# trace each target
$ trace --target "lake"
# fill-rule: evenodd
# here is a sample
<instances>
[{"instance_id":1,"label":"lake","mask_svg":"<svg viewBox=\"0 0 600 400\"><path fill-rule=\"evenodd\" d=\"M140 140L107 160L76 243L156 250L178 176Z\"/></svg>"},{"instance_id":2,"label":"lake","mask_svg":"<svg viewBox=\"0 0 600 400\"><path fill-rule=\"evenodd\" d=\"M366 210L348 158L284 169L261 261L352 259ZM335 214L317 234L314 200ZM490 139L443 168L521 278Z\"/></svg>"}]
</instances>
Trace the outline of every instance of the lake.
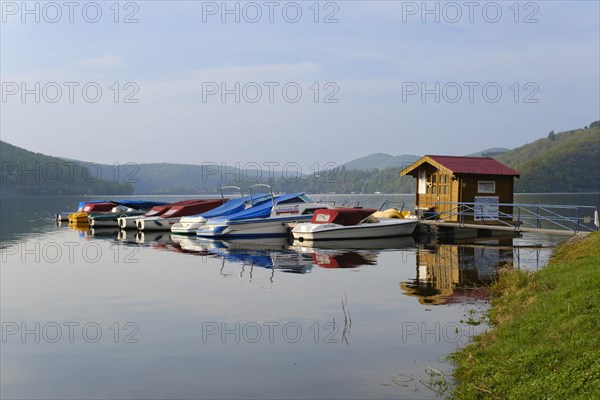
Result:
<instances>
[{"instance_id":1,"label":"lake","mask_svg":"<svg viewBox=\"0 0 600 400\"><path fill-rule=\"evenodd\" d=\"M0 308L2 325L0 397L20 399L143 398L259 398L434 399L448 393L452 368L445 357L486 327L480 321L488 305L486 287L495 277L498 269L508 265L533 270L544 267L554 246L569 237L538 234L450 241L439 238L410 237L309 247L283 239L225 242L159 234L139 235L133 232L75 230L56 225L52 218L56 212L74 210L82 197L2 197L1 202L1 279ZM517 194L514 202L591 205L600 206L599 194ZM384 201L405 201L407 210L415 206L413 195L343 195L322 197L330 201L355 200L366 206L378 206ZM178 196L151 197L156 199L177 200Z\"/></svg>"}]
</instances>

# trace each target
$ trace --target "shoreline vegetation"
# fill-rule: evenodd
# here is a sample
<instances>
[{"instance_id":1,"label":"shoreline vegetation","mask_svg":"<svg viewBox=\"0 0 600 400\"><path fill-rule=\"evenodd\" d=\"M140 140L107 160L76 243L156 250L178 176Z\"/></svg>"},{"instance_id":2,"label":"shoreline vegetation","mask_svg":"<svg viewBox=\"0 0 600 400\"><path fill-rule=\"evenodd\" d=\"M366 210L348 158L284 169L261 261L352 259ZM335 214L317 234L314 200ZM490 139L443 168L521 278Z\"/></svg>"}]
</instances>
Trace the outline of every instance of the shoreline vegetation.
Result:
<instances>
[{"instance_id":1,"label":"shoreline vegetation","mask_svg":"<svg viewBox=\"0 0 600 400\"><path fill-rule=\"evenodd\" d=\"M449 356L455 365L454 376L457 384L450 398L457 399L584 399L600 398L600 231L586 236L577 236L557 247L547 266L535 272L507 269L500 272L498 280L491 287L491 307L488 314L491 329L475 338L474 342Z\"/></svg>"}]
</instances>

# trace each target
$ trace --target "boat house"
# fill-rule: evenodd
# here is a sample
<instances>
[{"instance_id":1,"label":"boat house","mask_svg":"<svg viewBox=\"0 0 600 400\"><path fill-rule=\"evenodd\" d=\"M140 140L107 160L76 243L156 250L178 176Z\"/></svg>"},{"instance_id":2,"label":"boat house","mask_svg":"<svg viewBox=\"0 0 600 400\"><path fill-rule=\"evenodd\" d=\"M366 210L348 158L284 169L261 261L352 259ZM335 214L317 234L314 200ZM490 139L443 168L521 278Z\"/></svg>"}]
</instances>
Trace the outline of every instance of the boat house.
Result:
<instances>
[{"instance_id":1,"label":"boat house","mask_svg":"<svg viewBox=\"0 0 600 400\"><path fill-rule=\"evenodd\" d=\"M498 213L512 213L512 207L497 207L498 203L513 203L514 177L519 177L519 173L494 159L487 157L469 157L430 155L426 155L421 158L400 172L401 176L410 175L416 179L416 211L421 216L436 214L449 221L458 221L458 203L473 203L478 206L472 208L470 213L466 213L465 220L499 219Z\"/></svg>"}]
</instances>

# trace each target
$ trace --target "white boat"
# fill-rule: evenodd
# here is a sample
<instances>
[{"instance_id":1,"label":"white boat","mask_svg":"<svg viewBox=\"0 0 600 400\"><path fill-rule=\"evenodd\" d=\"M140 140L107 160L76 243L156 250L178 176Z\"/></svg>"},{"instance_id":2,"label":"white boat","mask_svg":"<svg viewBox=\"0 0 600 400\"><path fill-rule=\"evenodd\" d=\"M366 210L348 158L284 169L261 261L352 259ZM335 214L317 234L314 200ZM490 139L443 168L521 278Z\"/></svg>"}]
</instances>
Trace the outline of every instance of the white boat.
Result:
<instances>
[{"instance_id":1,"label":"white boat","mask_svg":"<svg viewBox=\"0 0 600 400\"><path fill-rule=\"evenodd\" d=\"M307 194L302 192L283 195L277 197L273 196L271 189L268 185L259 184L250 187L250 192L253 187L261 186L269 188L271 201L231 215L208 219L206 223L197 230L196 235L203 237L228 238L271 237L288 235L290 227L302 222L308 221L316 210L333 207L329 204L316 202Z\"/></svg>"},{"instance_id":2,"label":"white boat","mask_svg":"<svg viewBox=\"0 0 600 400\"><path fill-rule=\"evenodd\" d=\"M411 235L419 221L412 218L402 218L406 216L396 210L392 209L377 213L375 209L355 208L336 208L338 209L318 210L312 217L311 222L300 224L292 230L292 234L296 240L305 241L379 238Z\"/></svg>"},{"instance_id":3,"label":"white boat","mask_svg":"<svg viewBox=\"0 0 600 400\"><path fill-rule=\"evenodd\" d=\"M224 204L207 212L195 215L182 217L180 221L171 226L171 232L178 234L196 234L196 232L208 219L218 217L234 214L270 200L269 196L261 196L253 198L251 194L248 196L244 196L240 188L236 186L227 186L220 189L221 197L224 199L223 190L229 188L237 189L241 194L240 198L231 199Z\"/></svg>"}]
</instances>

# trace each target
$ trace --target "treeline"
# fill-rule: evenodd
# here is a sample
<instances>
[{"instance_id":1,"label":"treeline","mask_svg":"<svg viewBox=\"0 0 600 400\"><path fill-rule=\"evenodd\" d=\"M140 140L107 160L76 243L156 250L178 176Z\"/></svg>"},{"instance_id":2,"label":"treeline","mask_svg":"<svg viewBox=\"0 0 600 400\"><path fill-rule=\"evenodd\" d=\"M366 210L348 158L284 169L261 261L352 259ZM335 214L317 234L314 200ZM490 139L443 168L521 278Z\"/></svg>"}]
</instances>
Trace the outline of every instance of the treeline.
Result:
<instances>
[{"instance_id":1,"label":"treeline","mask_svg":"<svg viewBox=\"0 0 600 400\"><path fill-rule=\"evenodd\" d=\"M305 191L313 193L357 193L370 194L379 192L384 193L414 193L415 189L415 180L411 177L399 177L399 168L393 168L366 170L348 170L344 166L336 169L324 171L319 174L315 174L304 177L294 177L291 179L283 176L275 180L272 184L273 189L279 192L284 192Z\"/></svg>"}]
</instances>

